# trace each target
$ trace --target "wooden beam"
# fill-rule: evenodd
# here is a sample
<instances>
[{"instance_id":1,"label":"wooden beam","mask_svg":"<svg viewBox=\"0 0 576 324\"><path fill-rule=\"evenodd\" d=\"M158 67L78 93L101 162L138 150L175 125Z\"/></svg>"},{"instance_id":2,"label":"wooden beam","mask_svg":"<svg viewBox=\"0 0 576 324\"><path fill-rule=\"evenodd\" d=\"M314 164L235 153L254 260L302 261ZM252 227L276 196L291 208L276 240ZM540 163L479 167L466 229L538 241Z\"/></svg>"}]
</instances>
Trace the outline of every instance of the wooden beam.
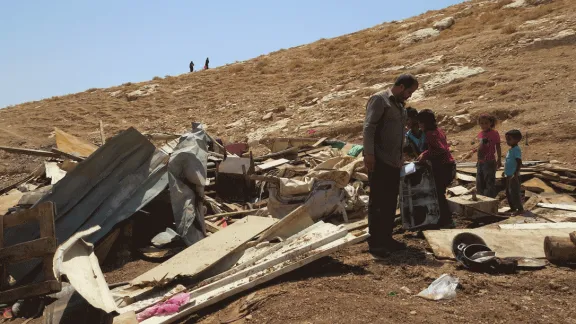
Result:
<instances>
[{"instance_id":1,"label":"wooden beam","mask_svg":"<svg viewBox=\"0 0 576 324\"><path fill-rule=\"evenodd\" d=\"M552 204L542 203L538 203L537 206L539 207L551 209L563 210L570 211L575 211L576 213L576 205L560 204Z\"/></svg>"},{"instance_id":2,"label":"wooden beam","mask_svg":"<svg viewBox=\"0 0 576 324\"><path fill-rule=\"evenodd\" d=\"M268 154L263 156L255 157L253 161L258 162L264 161L271 158L275 158L287 156L288 157L294 156L298 156L298 148L296 147L292 147L285 150L274 153Z\"/></svg>"},{"instance_id":3,"label":"wooden beam","mask_svg":"<svg viewBox=\"0 0 576 324\"><path fill-rule=\"evenodd\" d=\"M562 264L565 263L571 263L576 262L576 247L569 237L553 236L547 236L544 241L544 250L546 257L550 262Z\"/></svg>"},{"instance_id":4,"label":"wooden beam","mask_svg":"<svg viewBox=\"0 0 576 324\"><path fill-rule=\"evenodd\" d=\"M38 156L56 158L60 156L52 152L48 151L29 149L19 148L0 146L0 150L3 150L10 153L27 155Z\"/></svg>"},{"instance_id":5,"label":"wooden beam","mask_svg":"<svg viewBox=\"0 0 576 324\"><path fill-rule=\"evenodd\" d=\"M17 263L28 259L40 257L51 253L53 254L57 246L56 239L53 237L45 237L34 240L14 245L0 249L0 262L5 263Z\"/></svg>"},{"instance_id":6,"label":"wooden beam","mask_svg":"<svg viewBox=\"0 0 576 324\"><path fill-rule=\"evenodd\" d=\"M28 297L44 295L50 294L61 290L61 283L56 280L46 281L32 284L0 292L0 302L5 303L18 300L19 299L25 299Z\"/></svg>"},{"instance_id":7,"label":"wooden beam","mask_svg":"<svg viewBox=\"0 0 576 324\"><path fill-rule=\"evenodd\" d=\"M47 201L40 204L34 208L21 211L17 213L10 214L3 217L3 227L6 228L12 227L27 223L34 220L38 220L39 216L40 215L46 212L48 213L52 212L54 207L52 202Z\"/></svg>"},{"instance_id":8,"label":"wooden beam","mask_svg":"<svg viewBox=\"0 0 576 324\"><path fill-rule=\"evenodd\" d=\"M79 162L83 161L85 159L84 157L80 157L69 153L64 152L56 148L53 148L51 151L59 157L61 156Z\"/></svg>"},{"instance_id":9,"label":"wooden beam","mask_svg":"<svg viewBox=\"0 0 576 324\"><path fill-rule=\"evenodd\" d=\"M210 219L210 220L223 217L236 216L240 215L244 215L252 213L254 213L260 210L261 209L254 209L252 210L247 210L234 212L230 212L217 214L205 216L205 219Z\"/></svg>"}]
</instances>

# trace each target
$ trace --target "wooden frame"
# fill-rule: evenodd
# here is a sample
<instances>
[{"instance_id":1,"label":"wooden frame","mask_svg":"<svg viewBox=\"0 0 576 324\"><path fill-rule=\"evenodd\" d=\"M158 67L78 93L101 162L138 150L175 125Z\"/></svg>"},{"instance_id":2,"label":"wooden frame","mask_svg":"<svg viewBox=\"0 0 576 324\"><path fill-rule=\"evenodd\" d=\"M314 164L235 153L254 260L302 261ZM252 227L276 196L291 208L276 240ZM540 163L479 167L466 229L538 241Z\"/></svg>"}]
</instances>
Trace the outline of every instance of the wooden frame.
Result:
<instances>
[{"instance_id":1,"label":"wooden frame","mask_svg":"<svg viewBox=\"0 0 576 324\"><path fill-rule=\"evenodd\" d=\"M44 202L33 208L16 213L3 216L0 216L0 303L8 302L29 297L47 294L57 292L61 290L61 283L54 278L53 267L53 260L54 254L58 246L55 236L55 225L54 221L55 209L52 202ZM10 289L8 286L8 274L7 269L9 264L22 262L33 258L42 258L43 264L44 281ZM28 223L33 221L38 221L40 230L40 238L35 240L13 245L9 247L4 247L4 229Z\"/></svg>"}]
</instances>

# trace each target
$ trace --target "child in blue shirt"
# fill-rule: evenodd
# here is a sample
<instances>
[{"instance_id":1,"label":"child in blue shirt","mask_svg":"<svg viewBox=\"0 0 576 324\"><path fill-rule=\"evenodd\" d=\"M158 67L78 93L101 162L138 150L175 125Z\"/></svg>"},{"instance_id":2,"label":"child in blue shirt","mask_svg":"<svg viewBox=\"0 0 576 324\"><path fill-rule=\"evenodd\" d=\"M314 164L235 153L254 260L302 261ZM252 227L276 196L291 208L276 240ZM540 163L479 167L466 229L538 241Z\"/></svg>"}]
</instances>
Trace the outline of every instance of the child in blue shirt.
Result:
<instances>
[{"instance_id":1,"label":"child in blue shirt","mask_svg":"<svg viewBox=\"0 0 576 324\"><path fill-rule=\"evenodd\" d=\"M407 116L407 126L409 129L406 134L406 138L407 152L415 158L421 155L420 154L426 150L426 137L424 131L420 129L419 124L417 119L418 111L411 107L406 108Z\"/></svg>"},{"instance_id":2,"label":"child in blue shirt","mask_svg":"<svg viewBox=\"0 0 576 324\"><path fill-rule=\"evenodd\" d=\"M522 133L518 130L511 130L506 133L506 141L510 148L506 156L504 171L504 176L506 179L506 196L512 213L520 214L524 212L520 194L520 171L522 164L521 148L518 145L522 138Z\"/></svg>"}]
</instances>

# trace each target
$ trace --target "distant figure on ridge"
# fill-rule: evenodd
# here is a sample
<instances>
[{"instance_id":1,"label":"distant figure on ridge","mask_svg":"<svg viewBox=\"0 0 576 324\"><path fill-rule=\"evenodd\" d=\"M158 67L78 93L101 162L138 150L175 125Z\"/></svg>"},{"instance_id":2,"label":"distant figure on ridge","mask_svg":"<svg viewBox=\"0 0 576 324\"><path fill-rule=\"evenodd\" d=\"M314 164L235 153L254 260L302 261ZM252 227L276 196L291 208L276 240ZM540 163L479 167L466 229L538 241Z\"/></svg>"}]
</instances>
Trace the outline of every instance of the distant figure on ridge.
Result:
<instances>
[{"instance_id":1,"label":"distant figure on ridge","mask_svg":"<svg viewBox=\"0 0 576 324\"><path fill-rule=\"evenodd\" d=\"M190 71L191 72L195 71L194 70L194 64L192 60L189 65Z\"/></svg>"},{"instance_id":2,"label":"distant figure on ridge","mask_svg":"<svg viewBox=\"0 0 576 324\"><path fill-rule=\"evenodd\" d=\"M209 58L207 57L205 62L204 69L205 70L209 69Z\"/></svg>"}]
</instances>

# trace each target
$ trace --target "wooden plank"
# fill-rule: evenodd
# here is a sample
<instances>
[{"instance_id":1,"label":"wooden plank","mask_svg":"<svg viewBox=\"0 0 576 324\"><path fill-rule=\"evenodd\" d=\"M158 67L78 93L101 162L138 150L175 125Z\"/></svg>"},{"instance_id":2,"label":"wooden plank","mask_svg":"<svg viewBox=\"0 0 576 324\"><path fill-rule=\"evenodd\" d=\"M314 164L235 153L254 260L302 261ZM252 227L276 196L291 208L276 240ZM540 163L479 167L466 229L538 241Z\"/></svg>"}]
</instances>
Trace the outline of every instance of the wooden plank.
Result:
<instances>
[{"instance_id":1,"label":"wooden plank","mask_svg":"<svg viewBox=\"0 0 576 324\"><path fill-rule=\"evenodd\" d=\"M280 237L284 239L295 234L308 227L314 224L314 222L309 214L308 210L306 205L301 205L289 214L287 215L278 222L265 231L258 240L258 242L262 242L278 237Z\"/></svg>"},{"instance_id":2,"label":"wooden plank","mask_svg":"<svg viewBox=\"0 0 576 324\"><path fill-rule=\"evenodd\" d=\"M38 156L56 158L58 157L58 155L52 152L48 151L29 149L19 148L0 146L0 150L3 150L10 153L26 155Z\"/></svg>"},{"instance_id":3,"label":"wooden plank","mask_svg":"<svg viewBox=\"0 0 576 324\"><path fill-rule=\"evenodd\" d=\"M63 152L71 154L77 156L87 157L91 155L91 154L99 148L97 146L85 140L75 136L67 133L55 127L55 135L56 145L59 150Z\"/></svg>"},{"instance_id":4,"label":"wooden plank","mask_svg":"<svg viewBox=\"0 0 576 324\"><path fill-rule=\"evenodd\" d=\"M271 226L276 223L276 219L254 216L248 216L243 219L219 231L189 247L169 260L141 275L131 281L132 285L139 285L148 282L173 279L177 276L192 277L200 273L207 268L246 243L254 237Z\"/></svg>"},{"instance_id":5,"label":"wooden plank","mask_svg":"<svg viewBox=\"0 0 576 324\"><path fill-rule=\"evenodd\" d=\"M261 164L257 166L256 167L257 170L264 171L280 166L289 162L291 162L287 159L282 158L282 159L275 160Z\"/></svg>"},{"instance_id":6,"label":"wooden plank","mask_svg":"<svg viewBox=\"0 0 576 324\"><path fill-rule=\"evenodd\" d=\"M469 190L466 188L462 186L457 186L448 189L448 192L455 196L459 196L467 194Z\"/></svg>"},{"instance_id":7,"label":"wooden plank","mask_svg":"<svg viewBox=\"0 0 576 324\"><path fill-rule=\"evenodd\" d=\"M46 281L32 284L0 292L0 303L6 303L15 301L19 299L24 299L30 297L50 294L61 290L61 283L55 280Z\"/></svg>"},{"instance_id":8,"label":"wooden plank","mask_svg":"<svg viewBox=\"0 0 576 324\"><path fill-rule=\"evenodd\" d=\"M205 220L205 222L206 228L209 232L214 233L218 232L221 228L215 224L207 220Z\"/></svg>"},{"instance_id":9,"label":"wooden plank","mask_svg":"<svg viewBox=\"0 0 576 324\"><path fill-rule=\"evenodd\" d=\"M205 216L205 220L206 219L212 220L224 217L228 217L235 216L250 214L254 214L261 210L255 209L253 210L248 210L233 212L222 213L218 214L210 215Z\"/></svg>"},{"instance_id":10,"label":"wooden plank","mask_svg":"<svg viewBox=\"0 0 576 324\"><path fill-rule=\"evenodd\" d=\"M493 228L477 228L475 229L459 229L447 230L425 231L424 235L437 258L450 259L454 258L452 251L452 241L457 234L466 232L475 234L481 237L492 250L496 252L499 257L516 257L545 258L543 244L545 236L566 236L575 229L568 228L558 229L556 228L527 230L504 230Z\"/></svg>"},{"instance_id":11,"label":"wooden plank","mask_svg":"<svg viewBox=\"0 0 576 324\"><path fill-rule=\"evenodd\" d=\"M44 213L48 213L53 212L54 207L52 202L47 201L40 204L34 208L25 210L19 212L4 216L3 220L3 224L5 229L11 227L17 226L35 220L39 219L39 215L43 215Z\"/></svg>"},{"instance_id":12,"label":"wooden plank","mask_svg":"<svg viewBox=\"0 0 576 324\"><path fill-rule=\"evenodd\" d=\"M561 190L565 191L572 192L576 191L576 186L574 186L566 184L559 182L551 181L551 185Z\"/></svg>"},{"instance_id":13,"label":"wooden plank","mask_svg":"<svg viewBox=\"0 0 576 324\"><path fill-rule=\"evenodd\" d=\"M322 143L328 139L327 137L322 137L324 138L321 138L316 142L311 146L313 147L317 147L322 144Z\"/></svg>"},{"instance_id":14,"label":"wooden plank","mask_svg":"<svg viewBox=\"0 0 576 324\"><path fill-rule=\"evenodd\" d=\"M523 230L546 229L571 229L576 230L576 222L563 222L559 223L532 223L510 224L500 224L499 227L500 229L509 230Z\"/></svg>"},{"instance_id":15,"label":"wooden plank","mask_svg":"<svg viewBox=\"0 0 576 324\"><path fill-rule=\"evenodd\" d=\"M544 208L561 210L572 211L576 211L576 205L562 204L554 204L540 203L536 206Z\"/></svg>"},{"instance_id":16,"label":"wooden plank","mask_svg":"<svg viewBox=\"0 0 576 324\"><path fill-rule=\"evenodd\" d=\"M522 183L522 186L527 190L529 190L533 192L540 193L544 192L545 193L555 193L554 189L548 186L545 182L538 178L534 178L529 180Z\"/></svg>"},{"instance_id":17,"label":"wooden plank","mask_svg":"<svg viewBox=\"0 0 576 324\"><path fill-rule=\"evenodd\" d=\"M269 281L282 275L292 271L328 255L345 247L362 241L366 239L368 235L364 234L357 237L349 233L347 236L329 243L313 250L305 254L306 258L292 258L284 262L280 262L273 266L263 270L252 273L250 269L246 269L249 275L240 276L239 274L232 278L226 278L205 287L203 287L191 292L191 296L196 302L180 308L183 309L178 313L162 317L152 317L140 323L147 324L160 324L173 323L202 309L237 294Z\"/></svg>"},{"instance_id":18,"label":"wooden plank","mask_svg":"<svg viewBox=\"0 0 576 324\"><path fill-rule=\"evenodd\" d=\"M9 209L17 205L20 200L24 194L18 190L14 189L10 190L6 195L0 196L0 215L4 215Z\"/></svg>"},{"instance_id":19,"label":"wooden plank","mask_svg":"<svg viewBox=\"0 0 576 324\"><path fill-rule=\"evenodd\" d=\"M364 220L357 221L353 223L349 223L344 225L345 228L350 232L367 227L368 225L368 219L362 219Z\"/></svg>"},{"instance_id":20,"label":"wooden plank","mask_svg":"<svg viewBox=\"0 0 576 324\"><path fill-rule=\"evenodd\" d=\"M298 156L301 157L311 154L317 153L325 150L331 148L331 146L324 146L315 149L305 150L301 152L298 153Z\"/></svg>"},{"instance_id":21,"label":"wooden plank","mask_svg":"<svg viewBox=\"0 0 576 324\"><path fill-rule=\"evenodd\" d=\"M57 246L56 238L52 237L45 237L34 240L14 245L0 249L0 261L3 263L17 263L28 259L41 257L51 253L53 254Z\"/></svg>"},{"instance_id":22,"label":"wooden plank","mask_svg":"<svg viewBox=\"0 0 576 324\"><path fill-rule=\"evenodd\" d=\"M467 182L475 182L476 180L477 179L473 176L472 176L457 172L456 177L459 180Z\"/></svg>"},{"instance_id":23,"label":"wooden plank","mask_svg":"<svg viewBox=\"0 0 576 324\"><path fill-rule=\"evenodd\" d=\"M80 162L86 159L83 157L72 154L67 153L55 148L52 148L51 151L59 156L61 156L74 161Z\"/></svg>"}]
</instances>

